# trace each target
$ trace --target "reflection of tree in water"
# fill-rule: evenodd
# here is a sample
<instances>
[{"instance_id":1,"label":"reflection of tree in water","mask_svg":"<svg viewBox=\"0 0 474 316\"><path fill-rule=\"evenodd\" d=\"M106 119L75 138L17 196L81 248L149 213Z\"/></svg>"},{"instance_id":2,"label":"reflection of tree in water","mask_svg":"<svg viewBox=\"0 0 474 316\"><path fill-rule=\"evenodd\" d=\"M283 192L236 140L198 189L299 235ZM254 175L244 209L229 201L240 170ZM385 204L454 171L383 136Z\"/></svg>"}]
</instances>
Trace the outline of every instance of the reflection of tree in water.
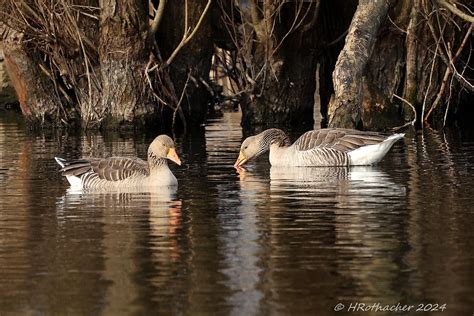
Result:
<instances>
[{"instance_id":1,"label":"reflection of tree in water","mask_svg":"<svg viewBox=\"0 0 474 316\"><path fill-rule=\"evenodd\" d=\"M217 236L220 247L221 261L219 267L219 271L224 277L228 293L223 297L224 303L229 308L228 315L257 315L262 314L260 303L263 297L261 288L262 259L262 239L261 228L262 224L255 211L256 206L262 193L251 186L245 188L246 182L233 181L228 183L221 183L217 201L219 210L218 217L221 227ZM228 161L227 172L236 173L232 166L232 161Z\"/></svg>"},{"instance_id":2,"label":"reflection of tree in water","mask_svg":"<svg viewBox=\"0 0 474 316\"><path fill-rule=\"evenodd\" d=\"M474 147L470 141L463 141L462 135L452 135L457 131L449 129L443 133L427 128L422 132L417 133L407 151L407 160L410 170L407 181L409 185L408 204L410 210L408 214L406 232L409 249L403 259L410 268L406 278L415 297L447 303L451 313L464 314L467 306L473 303L472 295L466 294L472 292L468 284L474 284L474 278L471 272L474 261L472 257L473 242L466 240L466 236L471 235L473 222L469 212L472 208L472 194L470 190L474 185L472 174L474 164L472 158ZM436 259L425 254L435 254ZM455 288L456 294L452 295Z\"/></svg>"}]
</instances>

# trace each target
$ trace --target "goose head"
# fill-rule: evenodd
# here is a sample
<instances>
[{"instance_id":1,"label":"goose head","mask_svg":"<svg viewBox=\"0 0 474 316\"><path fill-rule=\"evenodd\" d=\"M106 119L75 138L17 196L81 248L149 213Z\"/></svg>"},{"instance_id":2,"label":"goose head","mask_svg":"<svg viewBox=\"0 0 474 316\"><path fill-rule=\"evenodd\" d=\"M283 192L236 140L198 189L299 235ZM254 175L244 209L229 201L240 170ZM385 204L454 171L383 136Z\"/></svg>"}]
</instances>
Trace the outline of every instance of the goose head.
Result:
<instances>
[{"instance_id":1,"label":"goose head","mask_svg":"<svg viewBox=\"0 0 474 316\"><path fill-rule=\"evenodd\" d=\"M239 155L236 162L235 161L234 167L238 168L242 166L249 160L254 159L262 154L267 151L269 146L264 142L263 137L264 133L260 133L260 134L246 138L243 142L241 146Z\"/></svg>"},{"instance_id":2,"label":"goose head","mask_svg":"<svg viewBox=\"0 0 474 316\"><path fill-rule=\"evenodd\" d=\"M280 147L285 147L291 145L288 137L281 129L272 128L264 131L257 135L246 138L242 144L238 158L234 165L235 168L240 168L249 160L256 158L270 149L270 146L274 145Z\"/></svg>"},{"instance_id":3,"label":"goose head","mask_svg":"<svg viewBox=\"0 0 474 316\"><path fill-rule=\"evenodd\" d=\"M179 165L181 165L181 162L176 152L175 147L174 141L170 137L166 135L160 135L154 139L154 140L150 145L148 151L148 155L149 159L156 161L156 160L161 159L168 159L174 162Z\"/></svg>"}]
</instances>

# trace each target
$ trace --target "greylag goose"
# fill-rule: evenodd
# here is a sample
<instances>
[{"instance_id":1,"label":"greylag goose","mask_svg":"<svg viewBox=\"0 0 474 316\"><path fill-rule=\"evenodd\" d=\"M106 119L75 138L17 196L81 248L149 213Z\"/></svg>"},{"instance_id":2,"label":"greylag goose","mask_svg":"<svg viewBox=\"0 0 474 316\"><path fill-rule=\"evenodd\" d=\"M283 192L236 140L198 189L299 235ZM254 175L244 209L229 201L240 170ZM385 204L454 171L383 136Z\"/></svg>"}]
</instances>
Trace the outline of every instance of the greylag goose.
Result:
<instances>
[{"instance_id":1,"label":"greylag goose","mask_svg":"<svg viewBox=\"0 0 474 316\"><path fill-rule=\"evenodd\" d=\"M181 166L181 162L176 152L173 140L169 137L165 135L160 135L153 140L148 149L148 161L146 162L138 158L117 157L103 158L84 158L76 160L66 160L61 158L55 157L56 162L61 166L60 172L66 177L71 187L85 189L114 189L137 188L147 188L159 186L176 186L177 182L176 178L168 167L167 160L168 159Z\"/></svg>"},{"instance_id":2,"label":"greylag goose","mask_svg":"<svg viewBox=\"0 0 474 316\"><path fill-rule=\"evenodd\" d=\"M394 134L390 136L386 136L375 132L369 132L347 129L330 128L318 130L309 131L304 134L291 145L288 137L282 130L273 128L264 131L257 135L246 138L241 146L239 157L233 166L240 169L247 161L255 158L269 150L270 152L269 158L271 166L335 166L368 165L374 164L380 161L386 154L395 142L404 137L404 134Z\"/></svg>"}]
</instances>

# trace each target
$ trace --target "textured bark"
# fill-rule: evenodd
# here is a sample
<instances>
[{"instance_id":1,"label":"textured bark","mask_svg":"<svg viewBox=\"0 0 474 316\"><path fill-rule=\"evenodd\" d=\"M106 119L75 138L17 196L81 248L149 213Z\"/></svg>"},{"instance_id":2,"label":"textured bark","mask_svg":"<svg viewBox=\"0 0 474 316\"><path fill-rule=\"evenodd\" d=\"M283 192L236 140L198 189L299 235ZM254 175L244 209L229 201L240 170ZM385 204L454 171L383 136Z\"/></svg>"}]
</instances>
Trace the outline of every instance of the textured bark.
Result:
<instances>
[{"instance_id":1,"label":"textured bark","mask_svg":"<svg viewBox=\"0 0 474 316\"><path fill-rule=\"evenodd\" d=\"M102 99L95 113L101 113L100 118L105 115L107 124L114 127L139 121L150 120L156 111L155 104L151 98L150 93L146 93L146 81L144 73L148 60L149 50L146 45L148 14L148 1L116 0L103 0L101 6L100 39L99 54L102 85Z\"/></svg>"},{"instance_id":2,"label":"textured bark","mask_svg":"<svg viewBox=\"0 0 474 316\"><path fill-rule=\"evenodd\" d=\"M74 115L73 111L66 113L61 113L64 109L58 98L53 97L58 92L52 82L41 69L39 65L39 61L34 59L29 53L30 51L23 39L21 34L9 31L3 42L4 62L8 72L12 84L16 92L21 109L27 121L33 123L59 120L63 115L67 117Z\"/></svg>"},{"instance_id":3,"label":"textured bark","mask_svg":"<svg viewBox=\"0 0 474 316\"><path fill-rule=\"evenodd\" d=\"M404 98L413 105L416 105L417 83L417 54L418 46L417 39L418 35L417 32L418 22L419 24L418 16L420 8L420 0L412 0L408 2L411 6L410 19L407 29L406 42L406 81L404 94ZM407 119L411 119L412 114L407 114L411 112L406 110L406 115Z\"/></svg>"},{"instance_id":4,"label":"textured bark","mask_svg":"<svg viewBox=\"0 0 474 316\"><path fill-rule=\"evenodd\" d=\"M181 104L184 114L189 125L194 126L204 123L207 112L207 106L209 98L209 93L202 81L209 82L209 76L213 51L212 32L211 15L208 11L196 33L189 43L181 49L176 57L170 65L170 73L178 98L182 93L184 88L186 88L184 97ZM166 3L166 11L157 34L158 41L164 61L171 55L182 39L185 26L185 0L173 0ZM206 6L208 0L194 0L188 2L188 27L194 29Z\"/></svg>"},{"instance_id":5,"label":"textured bark","mask_svg":"<svg viewBox=\"0 0 474 316\"><path fill-rule=\"evenodd\" d=\"M275 57L274 62L273 70L267 74L261 91L257 91L245 95L241 102L242 112L242 125L246 127L261 124L289 124L297 122L311 122L312 118L314 89L315 89L315 84L314 80L308 80L315 72L314 61L314 56L310 50L304 50L304 45L301 51L294 51L285 56L277 62Z\"/></svg>"},{"instance_id":6,"label":"textured bark","mask_svg":"<svg viewBox=\"0 0 474 316\"><path fill-rule=\"evenodd\" d=\"M452 109L461 86L472 88L472 71L469 66L472 42L466 33L470 25L454 13L436 5L441 1L401 0L267 1L215 1L195 36L180 50L169 67L159 65L161 57L166 61L181 41L186 23L193 30L209 0L187 1L188 11L185 15L185 0L167 1L155 39L148 31L148 1L114 0L65 0L58 2L35 0L18 2L5 0L0 17L0 24L19 31L16 39L6 37L6 60L24 112L30 121L51 122L57 126L60 122L81 121L85 127L98 126L119 127L125 125L162 124L167 119L171 123L175 105L182 93L181 106L190 125L204 124L209 99L208 78L214 44L232 52L232 78L237 88L235 97L241 97L242 119L243 126L291 124L312 124L314 103L320 103L324 127L329 113L331 126L379 129L397 125L405 112L405 119L412 119L412 110L403 99L416 106L418 117L431 112L430 120L446 117L449 101ZM320 101L315 100L315 70L319 62ZM150 82L143 76L146 66L150 67ZM472 3L464 3L465 13L472 9ZM228 10L232 11L226 16L221 15ZM149 47L153 39L157 45ZM402 98L393 99L394 94Z\"/></svg>"},{"instance_id":7,"label":"textured bark","mask_svg":"<svg viewBox=\"0 0 474 316\"><path fill-rule=\"evenodd\" d=\"M1 44L0 46L0 109L18 104L18 99L15 92L14 88L8 75L4 61L4 57Z\"/></svg>"},{"instance_id":8,"label":"textured bark","mask_svg":"<svg viewBox=\"0 0 474 316\"><path fill-rule=\"evenodd\" d=\"M87 0L81 1L67 0L56 3L35 0L18 6L10 3L6 9L9 14L21 16L10 24L6 21L2 20L11 30L16 29L23 37L21 45L27 45L29 63L22 63L23 71L32 73L34 78L38 77L39 69L48 76L50 82L46 81L37 87L31 88L28 76L11 75L18 81L15 86L19 95L34 93L30 89L35 91L38 100L49 99L48 103L34 102L24 109L25 113L33 119L54 111L56 118L51 125L59 125L80 122L84 128L138 126L159 116L160 112L147 83L144 73L150 52L147 46L148 16L148 1L114 0ZM13 58L25 59L17 49ZM13 73L18 71L9 67Z\"/></svg>"},{"instance_id":9,"label":"textured bark","mask_svg":"<svg viewBox=\"0 0 474 316\"><path fill-rule=\"evenodd\" d=\"M392 101L394 94L403 95L404 80L408 80L409 76L405 74L405 63L408 71L408 53L405 47L406 41L406 36L400 29L406 29L410 19L411 9L414 4L409 1L399 1L397 6L392 7L389 13L391 20L386 18L380 27L376 41L370 58L367 62L362 79L361 101L362 109L362 122L365 129L380 130L401 125L403 120L400 114L405 104L400 105ZM413 114L410 109L409 114Z\"/></svg>"},{"instance_id":10,"label":"textured bark","mask_svg":"<svg viewBox=\"0 0 474 316\"><path fill-rule=\"evenodd\" d=\"M315 86L314 97L313 118L314 123L313 125L313 129L316 130L321 129L322 118L321 115L321 107L320 86L320 64L317 64L315 75Z\"/></svg>"},{"instance_id":11,"label":"textured bark","mask_svg":"<svg viewBox=\"0 0 474 316\"><path fill-rule=\"evenodd\" d=\"M328 111L329 117L329 126L336 127L355 128L361 126L362 104L362 79L365 68L373 50L380 24L385 20L389 7L388 1L360 0L347 35L345 45L338 58L333 76L335 95L330 102Z\"/></svg>"},{"instance_id":12,"label":"textured bark","mask_svg":"<svg viewBox=\"0 0 474 316\"><path fill-rule=\"evenodd\" d=\"M314 80L305 80L315 73L314 55L310 48L314 44L312 35L297 33L289 34L284 43L278 47L284 36L288 26L277 21L272 13L277 9L271 1L264 2L260 18L257 2L249 1L253 4L246 8L241 7L245 12L255 34L255 42L252 48L247 50L247 55L244 60L253 67L253 76L258 72L262 73L252 90L244 95L241 103L242 113L242 125L248 127L258 124L273 124L290 123L296 121L300 121L301 117L311 117L314 89ZM291 19L289 12L292 7L287 5L279 11ZM294 49L295 45L301 49Z\"/></svg>"},{"instance_id":13,"label":"textured bark","mask_svg":"<svg viewBox=\"0 0 474 316\"><path fill-rule=\"evenodd\" d=\"M246 64L252 64L257 73L264 68L264 75L259 77L253 90L244 95L241 105L243 115L242 124L245 128L257 125L302 124L313 125L313 116L315 85L315 75L317 62L321 64L320 75L321 98L322 110L326 110L325 102L329 100L328 92L333 87L328 82L332 72L337 54L340 50L339 42L331 43L344 32L349 24L355 8L353 4L346 1L334 1L330 4L323 1L319 4L313 4L309 13L301 22L301 28L287 34L295 17L294 13L296 3L286 3L281 9L278 14L281 18L272 17L273 21L264 15L261 20L256 22L255 14L250 12L243 16L251 16L257 38L245 59ZM267 28L271 28L271 33L265 32Z\"/></svg>"}]
</instances>

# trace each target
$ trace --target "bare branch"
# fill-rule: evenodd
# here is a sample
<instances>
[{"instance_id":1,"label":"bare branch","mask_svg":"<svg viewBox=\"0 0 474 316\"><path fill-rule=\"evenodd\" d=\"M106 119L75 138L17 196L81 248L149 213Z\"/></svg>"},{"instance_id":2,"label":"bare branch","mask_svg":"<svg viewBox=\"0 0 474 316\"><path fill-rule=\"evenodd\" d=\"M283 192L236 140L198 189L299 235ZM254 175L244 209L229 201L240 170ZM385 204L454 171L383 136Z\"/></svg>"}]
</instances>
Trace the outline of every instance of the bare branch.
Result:
<instances>
[{"instance_id":1,"label":"bare branch","mask_svg":"<svg viewBox=\"0 0 474 316\"><path fill-rule=\"evenodd\" d=\"M255 1L256 0L250 0L249 2L250 12L252 23L254 27L254 28L259 24L260 20L258 14L257 5Z\"/></svg>"},{"instance_id":2,"label":"bare branch","mask_svg":"<svg viewBox=\"0 0 474 316\"><path fill-rule=\"evenodd\" d=\"M148 37L150 39L152 39L158 30L158 28L163 16L164 10L166 4L166 0L160 0L158 7L155 12L155 15L153 20L150 26Z\"/></svg>"},{"instance_id":3,"label":"bare branch","mask_svg":"<svg viewBox=\"0 0 474 316\"><path fill-rule=\"evenodd\" d=\"M173 129L175 126L176 119L176 115L179 111L182 120L184 123L185 124L184 116L181 115L183 115L182 112L181 104L188 85L189 80L191 76L191 69L188 73L188 75L184 86L179 100L174 111L173 116L172 123Z\"/></svg>"},{"instance_id":4,"label":"bare branch","mask_svg":"<svg viewBox=\"0 0 474 316\"><path fill-rule=\"evenodd\" d=\"M320 63L318 63L316 68L315 75L315 85L314 98L313 115L314 125L313 130L317 130L321 129L322 118L321 111L321 107L320 86Z\"/></svg>"},{"instance_id":5,"label":"bare branch","mask_svg":"<svg viewBox=\"0 0 474 316\"><path fill-rule=\"evenodd\" d=\"M466 21L472 23L474 23L474 16L472 16L463 12L452 4L445 0L437 0L437 2L441 5L446 8L453 13Z\"/></svg>"},{"instance_id":6,"label":"bare branch","mask_svg":"<svg viewBox=\"0 0 474 316\"><path fill-rule=\"evenodd\" d=\"M448 66L443 77L440 89L430 109L423 119L424 119L425 122L430 116L432 112L437 106L439 103L441 99L447 82L449 78L449 76L452 72L451 67ZM451 58L450 63L452 63L454 68L454 62L458 57L462 51L470 36L472 32L474 24L471 24L462 42L456 52L454 56ZM460 77L464 79L461 75Z\"/></svg>"},{"instance_id":7,"label":"bare branch","mask_svg":"<svg viewBox=\"0 0 474 316\"><path fill-rule=\"evenodd\" d=\"M311 19L308 23L303 26L303 32L306 32L312 29L316 23L317 19L318 19L319 15L321 0L316 0L316 4L314 9L312 18Z\"/></svg>"},{"instance_id":8,"label":"bare branch","mask_svg":"<svg viewBox=\"0 0 474 316\"><path fill-rule=\"evenodd\" d=\"M191 33L192 34L188 34L188 30L185 30L181 41L167 60L165 65L169 65L174 59L178 53L193 37L196 33L203 21L206 14L209 9L212 2L212 0L208 0L208 2L196 25ZM187 18L185 22L187 25ZM187 12L185 12L185 13L187 17Z\"/></svg>"}]
</instances>

